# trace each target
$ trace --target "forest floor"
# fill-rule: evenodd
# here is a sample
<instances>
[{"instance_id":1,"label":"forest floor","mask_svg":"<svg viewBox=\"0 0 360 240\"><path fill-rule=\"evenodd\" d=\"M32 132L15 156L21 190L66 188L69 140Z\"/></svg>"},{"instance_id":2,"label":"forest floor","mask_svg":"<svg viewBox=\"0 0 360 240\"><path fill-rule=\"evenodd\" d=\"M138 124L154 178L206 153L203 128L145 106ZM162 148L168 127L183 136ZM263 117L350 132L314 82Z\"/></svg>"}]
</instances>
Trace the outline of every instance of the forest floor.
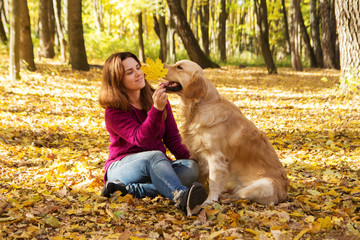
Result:
<instances>
[{"instance_id":1,"label":"forest floor","mask_svg":"<svg viewBox=\"0 0 360 240\"><path fill-rule=\"evenodd\" d=\"M306 69L302 72L296 72L288 68L278 68L278 75L268 75L265 68L246 68L224 67L220 69L208 69L204 72L215 84L220 92L237 105L245 115L267 134L274 146L282 162L286 167L291 184L287 201L276 205L261 205L244 200L235 201L223 198L219 202L205 208L196 216L187 217L170 202L162 197L137 199L129 195L123 197L116 195L109 199L99 196L103 185L104 163L107 158L109 138L104 125L103 112L97 101L101 78L101 70L92 70L88 72L72 71L68 65L62 65L56 61L37 63L37 72L22 72L22 80L14 82L8 79L8 62L0 59L0 239L202 239L351 239L360 239L360 94L345 94L338 88L339 70ZM172 94L170 99L179 127L182 123L179 112L180 99Z\"/></svg>"}]
</instances>

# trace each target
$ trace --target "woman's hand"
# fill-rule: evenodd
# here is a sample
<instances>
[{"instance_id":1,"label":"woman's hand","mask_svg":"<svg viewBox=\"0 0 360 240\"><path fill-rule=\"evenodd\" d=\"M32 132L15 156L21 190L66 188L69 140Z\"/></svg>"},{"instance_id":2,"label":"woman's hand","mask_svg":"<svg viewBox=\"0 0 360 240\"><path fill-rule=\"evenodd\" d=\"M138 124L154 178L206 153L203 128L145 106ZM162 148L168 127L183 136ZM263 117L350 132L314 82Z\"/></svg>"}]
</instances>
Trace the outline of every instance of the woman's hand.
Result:
<instances>
[{"instance_id":1,"label":"woman's hand","mask_svg":"<svg viewBox=\"0 0 360 240\"><path fill-rule=\"evenodd\" d=\"M155 91L152 97L154 102L154 107L159 110L162 111L163 111L167 103L168 97L168 96L165 91L166 91L165 87L163 83L161 83L157 89Z\"/></svg>"}]
</instances>

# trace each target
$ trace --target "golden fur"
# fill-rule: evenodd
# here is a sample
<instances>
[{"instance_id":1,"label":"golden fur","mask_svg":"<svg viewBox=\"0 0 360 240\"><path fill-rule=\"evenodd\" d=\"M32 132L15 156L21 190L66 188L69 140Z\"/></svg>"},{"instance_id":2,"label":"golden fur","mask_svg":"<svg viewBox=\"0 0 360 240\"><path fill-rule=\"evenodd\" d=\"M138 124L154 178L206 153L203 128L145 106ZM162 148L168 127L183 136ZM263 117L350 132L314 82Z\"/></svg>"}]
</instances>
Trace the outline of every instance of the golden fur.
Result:
<instances>
[{"instance_id":1,"label":"golden fur","mask_svg":"<svg viewBox=\"0 0 360 240\"><path fill-rule=\"evenodd\" d=\"M168 72L166 76L167 81L181 84L182 90L175 92L182 98L182 112L184 119L184 123L182 127L182 137L184 142L188 147L192 157L198 161L200 169L200 179L204 184L204 179L208 178L209 184L209 194L205 204L217 201L221 193L227 190L228 182L232 182L234 186L234 196L264 204L281 202L286 199L289 186L289 182L285 169L279 160L275 151L264 132L260 130L242 114L237 106L220 95L213 83L205 77L202 68L194 62L187 60L182 60L173 65L166 65Z\"/></svg>"}]
</instances>

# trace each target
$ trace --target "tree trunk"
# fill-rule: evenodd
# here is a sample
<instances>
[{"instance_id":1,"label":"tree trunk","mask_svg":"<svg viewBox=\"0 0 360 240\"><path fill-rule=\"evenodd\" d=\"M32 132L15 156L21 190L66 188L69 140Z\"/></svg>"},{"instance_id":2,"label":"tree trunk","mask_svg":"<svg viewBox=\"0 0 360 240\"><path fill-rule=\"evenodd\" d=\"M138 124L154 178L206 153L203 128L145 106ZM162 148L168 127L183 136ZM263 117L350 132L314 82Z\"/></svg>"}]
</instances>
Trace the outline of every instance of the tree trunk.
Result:
<instances>
[{"instance_id":1,"label":"tree trunk","mask_svg":"<svg viewBox=\"0 0 360 240\"><path fill-rule=\"evenodd\" d=\"M17 0L20 1L20 24L21 28L20 39L20 57L23 61L21 64L24 66L22 67L35 72L36 68L34 60L33 45L31 35L31 29L29 11L27 3L27 0Z\"/></svg>"},{"instance_id":2,"label":"tree trunk","mask_svg":"<svg viewBox=\"0 0 360 240\"><path fill-rule=\"evenodd\" d=\"M209 0L205 0L203 4L200 7L200 12L199 10L200 18L201 33L202 43L203 49L206 56L209 57L210 52L209 47Z\"/></svg>"},{"instance_id":3,"label":"tree trunk","mask_svg":"<svg viewBox=\"0 0 360 240\"><path fill-rule=\"evenodd\" d=\"M335 69L339 69L340 71L340 62L339 43L339 39L337 31L336 23L335 8L335 0L331 0L330 16L331 28L331 38L333 41L334 60ZM358 7L358 14L360 10Z\"/></svg>"},{"instance_id":4,"label":"tree trunk","mask_svg":"<svg viewBox=\"0 0 360 240\"><path fill-rule=\"evenodd\" d=\"M61 0L53 0L54 13L55 19L56 24L57 34L59 37L60 46L61 56L61 62L65 63L66 61L66 41L64 37L63 30L63 25L61 21Z\"/></svg>"},{"instance_id":5,"label":"tree trunk","mask_svg":"<svg viewBox=\"0 0 360 240\"><path fill-rule=\"evenodd\" d=\"M335 11L337 23L337 27L339 35L340 59L341 73L342 77L349 82L352 80L357 82L358 86L360 83L360 21L360 16L359 12L360 6L359 0L336 0L335 5Z\"/></svg>"},{"instance_id":6,"label":"tree trunk","mask_svg":"<svg viewBox=\"0 0 360 240\"><path fill-rule=\"evenodd\" d=\"M82 15L82 0L68 0L68 32L69 42L70 64L72 65L72 69L76 70L80 70L89 71L89 65L87 59L85 47L83 34Z\"/></svg>"},{"instance_id":7,"label":"tree trunk","mask_svg":"<svg viewBox=\"0 0 360 240\"><path fill-rule=\"evenodd\" d=\"M39 18L40 36L40 40L41 56L45 57L46 58L52 58L55 56L54 45L54 29L53 18L53 14L50 13L53 12L52 0L40 0L40 14Z\"/></svg>"},{"instance_id":8,"label":"tree trunk","mask_svg":"<svg viewBox=\"0 0 360 240\"><path fill-rule=\"evenodd\" d=\"M9 48L10 54L10 76L12 80L20 80L20 1L11 1L10 4L11 17L10 22L10 50Z\"/></svg>"},{"instance_id":9,"label":"tree trunk","mask_svg":"<svg viewBox=\"0 0 360 240\"><path fill-rule=\"evenodd\" d=\"M103 21L103 8L101 2L101 0L93 0L93 4L94 10L95 19L97 30L98 32L102 32L104 28Z\"/></svg>"},{"instance_id":10,"label":"tree trunk","mask_svg":"<svg viewBox=\"0 0 360 240\"><path fill-rule=\"evenodd\" d=\"M203 68L208 68L210 67L218 69L219 65L211 61L205 54L201 49L187 21L186 20L185 15L181 8L179 0L167 0L171 15L174 20L176 26L177 32L182 40L183 43L191 60L199 64Z\"/></svg>"},{"instance_id":11,"label":"tree trunk","mask_svg":"<svg viewBox=\"0 0 360 240\"><path fill-rule=\"evenodd\" d=\"M172 64L176 62L176 56L175 39L176 27L174 21L170 16L169 18L169 22L166 34L166 42L167 46L166 55L166 62L170 64Z\"/></svg>"},{"instance_id":12,"label":"tree trunk","mask_svg":"<svg viewBox=\"0 0 360 240\"><path fill-rule=\"evenodd\" d=\"M218 44L219 44L220 55L220 59L222 62L226 62L227 58L226 57L226 21L228 13L227 14L226 7L226 0L221 0L221 12L219 18L219 40Z\"/></svg>"},{"instance_id":13,"label":"tree trunk","mask_svg":"<svg viewBox=\"0 0 360 240\"><path fill-rule=\"evenodd\" d=\"M199 43L199 27L198 23L199 17L199 8L197 7L195 7L193 11L194 11L194 19L193 30L195 37Z\"/></svg>"},{"instance_id":14,"label":"tree trunk","mask_svg":"<svg viewBox=\"0 0 360 240\"><path fill-rule=\"evenodd\" d=\"M164 61L166 61L167 52L168 48L167 39L167 27L166 22L165 15L159 15L159 23L160 37L159 35L160 41L160 46L161 50L160 59Z\"/></svg>"},{"instance_id":15,"label":"tree trunk","mask_svg":"<svg viewBox=\"0 0 360 240\"><path fill-rule=\"evenodd\" d=\"M167 27L165 21L165 15L161 14L158 14L158 18L155 16L153 16L154 26L155 31L158 37L159 37L160 43L159 58L164 62L166 61L167 51Z\"/></svg>"},{"instance_id":16,"label":"tree trunk","mask_svg":"<svg viewBox=\"0 0 360 240\"><path fill-rule=\"evenodd\" d=\"M318 65L315 56L314 51L311 45L309 36L305 25L304 22L301 10L300 1L297 1L298 6L295 7L296 12L297 11L296 15L298 18L297 20L300 26L301 35L304 42L304 44L305 50L310 62L310 67L314 68L318 67Z\"/></svg>"},{"instance_id":17,"label":"tree trunk","mask_svg":"<svg viewBox=\"0 0 360 240\"><path fill-rule=\"evenodd\" d=\"M4 26L3 27L3 23L1 19L1 11L0 13L0 37L1 41L5 44L7 44L8 39L7 38Z\"/></svg>"},{"instance_id":18,"label":"tree trunk","mask_svg":"<svg viewBox=\"0 0 360 240\"><path fill-rule=\"evenodd\" d=\"M295 70L299 71L303 70L299 53L299 43L298 32L299 34L298 28L298 24L297 20L300 17L296 16L297 12L295 8L300 0L292 0L291 9L292 7L291 14L291 26L290 30L291 34L291 50L292 66Z\"/></svg>"},{"instance_id":19,"label":"tree trunk","mask_svg":"<svg viewBox=\"0 0 360 240\"><path fill-rule=\"evenodd\" d=\"M68 19L68 1L70 0L59 0L62 1L62 5L63 4L61 8L62 8L63 14L64 15L63 20L63 24L64 32L68 32L68 21L67 23Z\"/></svg>"},{"instance_id":20,"label":"tree trunk","mask_svg":"<svg viewBox=\"0 0 360 240\"><path fill-rule=\"evenodd\" d=\"M336 58L336 25L332 20L332 15L334 14L334 10L332 6L331 5L331 0L320 0L319 2L319 6L321 10L322 37L323 55L324 68L336 68Z\"/></svg>"},{"instance_id":21,"label":"tree trunk","mask_svg":"<svg viewBox=\"0 0 360 240\"><path fill-rule=\"evenodd\" d=\"M3 13L5 14L4 8L4 4L3 0L0 0L0 37L1 41L5 44L7 44L8 39L7 38L4 26L2 19L2 15Z\"/></svg>"},{"instance_id":22,"label":"tree trunk","mask_svg":"<svg viewBox=\"0 0 360 240\"><path fill-rule=\"evenodd\" d=\"M311 32L311 36L313 44L314 53L315 55L316 61L319 67L323 68L323 55L321 45L320 37L319 22L319 18L317 12L317 0L310 0L310 18Z\"/></svg>"},{"instance_id":23,"label":"tree trunk","mask_svg":"<svg viewBox=\"0 0 360 240\"><path fill-rule=\"evenodd\" d=\"M178 6L181 6L183 12L185 17L186 22L188 18L187 13L187 0L178 0L180 1L180 5Z\"/></svg>"},{"instance_id":24,"label":"tree trunk","mask_svg":"<svg viewBox=\"0 0 360 240\"><path fill-rule=\"evenodd\" d=\"M285 4L285 0L281 0L282 4L283 19L284 23L284 27L285 27L284 31L284 35L286 46L286 53L289 54L290 52L291 47L290 46L290 40L289 31L288 20L286 8Z\"/></svg>"},{"instance_id":25,"label":"tree trunk","mask_svg":"<svg viewBox=\"0 0 360 240\"><path fill-rule=\"evenodd\" d=\"M267 68L269 74L276 73L277 73L277 70L273 60L271 50L270 52L269 37L269 29L267 15L267 9L266 0L260 0L260 2L257 1L259 0L254 0L254 7L256 15L258 27L259 27L259 37L258 37L261 49Z\"/></svg>"},{"instance_id":26,"label":"tree trunk","mask_svg":"<svg viewBox=\"0 0 360 240\"><path fill-rule=\"evenodd\" d=\"M139 49L139 60L143 62L145 62L145 54L144 49L143 32L143 24L142 17L142 13L141 11L138 15L138 22L139 26L138 27Z\"/></svg>"},{"instance_id":27,"label":"tree trunk","mask_svg":"<svg viewBox=\"0 0 360 240\"><path fill-rule=\"evenodd\" d=\"M8 16L7 17L9 10L5 9L8 4L5 7L5 2L2 0L0 0L0 37L2 41L2 42L7 43L8 40L7 35L8 33L9 35L9 30L7 26L9 25Z\"/></svg>"}]
</instances>

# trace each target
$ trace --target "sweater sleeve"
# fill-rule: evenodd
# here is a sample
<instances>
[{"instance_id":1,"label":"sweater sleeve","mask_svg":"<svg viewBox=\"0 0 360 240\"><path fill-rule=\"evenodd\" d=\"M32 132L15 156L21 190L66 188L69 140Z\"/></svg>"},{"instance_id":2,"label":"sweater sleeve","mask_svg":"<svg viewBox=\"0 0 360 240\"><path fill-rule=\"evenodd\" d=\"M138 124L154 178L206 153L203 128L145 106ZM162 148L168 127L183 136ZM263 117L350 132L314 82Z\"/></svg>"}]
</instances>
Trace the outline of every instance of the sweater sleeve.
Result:
<instances>
[{"instance_id":1,"label":"sweater sleeve","mask_svg":"<svg viewBox=\"0 0 360 240\"><path fill-rule=\"evenodd\" d=\"M174 118L170 104L169 102L166 106L167 116L165 122L166 127L165 128L166 130L163 139L164 144L175 157L177 159L189 159L190 155L190 154L187 147L182 142L181 136L178 129L176 122Z\"/></svg>"},{"instance_id":2,"label":"sweater sleeve","mask_svg":"<svg viewBox=\"0 0 360 240\"><path fill-rule=\"evenodd\" d=\"M143 123L139 123L133 116L131 111L126 112L118 109L106 109L105 114L105 121L107 129L112 131L131 144L135 145L140 147L148 144L154 141L155 137L159 135L163 121L163 111L159 111L153 106L148 113L148 117L146 119Z\"/></svg>"}]
</instances>

